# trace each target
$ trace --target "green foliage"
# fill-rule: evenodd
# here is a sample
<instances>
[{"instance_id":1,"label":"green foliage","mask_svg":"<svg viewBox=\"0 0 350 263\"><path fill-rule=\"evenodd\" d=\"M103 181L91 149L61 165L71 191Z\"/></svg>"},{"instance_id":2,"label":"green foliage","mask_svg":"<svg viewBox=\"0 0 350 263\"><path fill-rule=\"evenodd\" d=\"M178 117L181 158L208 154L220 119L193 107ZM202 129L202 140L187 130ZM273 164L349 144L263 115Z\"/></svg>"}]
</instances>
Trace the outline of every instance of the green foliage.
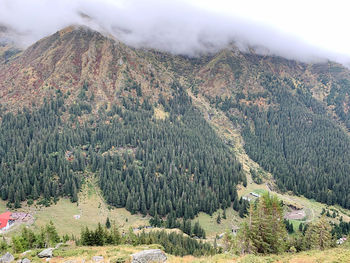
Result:
<instances>
[{"instance_id":1,"label":"green foliage","mask_svg":"<svg viewBox=\"0 0 350 263\"><path fill-rule=\"evenodd\" d=\"M254 169L250 168L250 173L254 182L258 184L262 184L263 182L261 175Z\"/></svg>"},{"instance_id":2,"label":"green foliage","mask_svg":"<svg viewBox=\"0 0 350 263\"><path fill-rule=\"evenodd\" d=\"M50 203L51 197L56 198L62 195L71 196L74 184L78 190L81 184L80 178L74 171L82 170L83 166L79 166L75 161L71 163L65 159L64 155L74 140L72 133L62 126L60 115L63 108L63 98L59 96L49 102L45 101L43 106L39 109L30 112L26 109L16 114L8 113L2 116L0 128L0 186L1 198L15 204L16 208L20 207L20 202L26 199L37 199L41 195L44 197L45 205Z\"/></svg>"},{"instance_id":3,"label":"green foliage","mask_svg":"<svg viewBox=\"0 0 350 263\"><path fill-rule=\"evenodd\" d=\"M217 224L220 224L221 222L221 218L220 213L219 213L216 219Z\"/></svg>"},{"instance_id":4,"label":"green foliage","mask_svg":"<svg viewBox=\"0 0 350 263\"><path fill-rule=\"evenodd\" d=\"M83 229L81 235L80 244L87 246L97 246L110 245L129 244L134 246L141 245L160 244L164 248L165 252L171 254L179 256L192 255L197 256L208 255L212 255L216 253L215 249L210 244L187 237L182 234L173 232L169 234L164 231L152 231L148 233L143 231L137 235L133 232L132 228L130 228L128 233L121 238L120 235L115 226L114 225L110 231L103 227L99 224L96 230L91 231L87 228Z\"/></svg>"},{"instance_id":5,"label":"green foliage","mask_svg":"<svg viewBox=\"0 0 350 263\"><path fill-rule=\"evenodd\" d=\"M330 92L327 97L326 100L328 105L330 106L330 105L334 106L334 110L337 115L339 118L345 125L349 130L350 128L350 112L347 107L348 107L349 103L348 99L350 94L350 81L346 79L341 79L332 83Z\"/></svg>"},{"instance_id":6,"label":"green foliage","mask_svg":"<svg viewBox=\"0 0 350 263\"><path fill-rule=\"evenodd\" d=\"M283 209L277 197L269 194L270 193L265 193L254 203L256 204L250 206L249 216L243 226L240 235L241 240L242 252L262 254L269 254L273 253L276 254L284 252L286 249L287 232L283 220Z\"/></svg>"},{"instance_id":7,"label":"green foliage","mask_svg":"<svg viewBox=\"0 0 350 263\"><path fill-rule=\"evenodd\" d=\"M241 197L239 201L240 202L234 201L233 205L233 209L239 212L239 216L242 218L244 218L248 213L248 209L250 205L249 201L244 199Z\"/></svg>"},{"instance_id":8,"label":"green foliage","mask_svg":"<svg viewBox=\"0 0 350 263\"><path fill-rule=\"evenodd\" d=\"M344 236L348 236L350 233L350 222L345 222L341 219L339 223L340 224L332 223L332 232L331 230L332 235L338 239Z\"/></svg>"},{"instance_id":9,"label":"green foliage","mask_svg":"<svg viewBox=\"0 0 350 263\"><path fill-rule=\"evenodd\" d=\"M262 84L270 93L269 97L272 105L267 109L256 106L235 105L243 111L247 118L244 130L242 134L245 141L245 149L251 158L274 175L278 187L282 190L290 190L321 202L332 205L336 203L346 208L350 208L350 194L349 189L350 177L346 175L350 168L350 137L332 121L326 114L325 108L313 98L311 94L298 88L294 96L279 79L269 76L263 76Z\"/></svg>"},{"instance_id":10,"label":"green foliage","mask_svg":"<svg viewBox=\"0 0 350 263\"><path fill-rule=\"evenodd\" d=\"M19 253L29 249L38 248L43 248L52 247L61 241L61 239L58 234L55 227L51 221L50 223L45 226L46 227L41 228L39 233L35 233L31 230L27 228L23 227L20 235L12 237L12 247L15 253Z\"/></svg>"},{"instance_id":11,"label":"green foliage","mask_svg":"<svg viewBox=\"0 0 350 263\"><path fill-rule=\"evenodd\" d=\"M0 253L3 253L7 251L8 247L8 245L5 239L5 238L0 236L1 241L0 242Z\"/></svg>"},{"instance_id":12,"label":"green foliage","mask_svg":"<svg viewBox=\"0 0 350 263\"><path fill-rule=\"evenodd\" d=\"M245 177L241 171L241 166L203 118L191 105L190 100L182 88L175 85L176 92L173 98L166 102L163 97L159 101L170 115L166 120L154 120L152 111L146 110L144 105L140 105L133 99L124 99L123 105L125 109L116 116L110 120L110 124L101 126L96 132L101 143L101 153L108 150L113 146L135 148L135 156L124 153L120 155L103 155L92 153L92 170L100 173L100 186L108 203L118 207L124 207L132 213L140 212L145 214L165 216L173 211L176 217L192 218L201 211L211 214L220 207L228 207L237 196L235 185Z\"/></svg>"},{"instance_id":13,"label":"green foliage","mask_svg":"<svg viewBox=\"0 0 350 263\"><path fill-rule=\"evenodd\" d=\"M35 200L42 196L41 205L49 206L52 199L57 201L59 196L69 196L72 202L78 202L78 194L81 184L81 175L87 168L97 175L100 187L108 204L118 207L124 207L132 213L138 213L165 216L171 213L176 217L193 218L201 211L211 214L219 208L228 208L237 197L236 184L245 178L239 163L197 110L191 105L191 101L182 87L174 82L172 99L166 100L162 97L159 101L170 115L166 120L154 120L152 107L146 98L142 105L137 98L122 98L123 107L112 105L108 110L105 104L100 107L97 117L82 124L76 121L76 116L91 112L91 105L85 105L82 97L69 108L70 120L62 123L61 116L65 110L64 103L61 93L57 93L57 98L45 102L42 108L30 112L26 110L15 115L10 113L3 116L0 128L0 182L2 199L7 200L16 207L20 207L20 202L28 198ZM87 92L85 85L81 90L82 94Z\"/></svg>"},{"instance_id":14,"label":"green foliage","mask_svg":"<svg viewBox=\"0 0 350 263\"><path fill-rule=\"evenodd\" d=\"M110 229L111 228L111 224L109 218L110 217L107 217L105 225L107 229Z\"/></svg>"},{"instance_id":15,"label":"green foliage","mask_svg":"<svg viewBox=\"0 0 350 263\"><path fill-rule=\"evenodd\" d=\"M191 220L187 219L187 220L183 219L181 223L176 218L175 212L171 212L173 213L168 214L166 219L164 222L156 213L155 217L151 218L150 221L150 225L156 227L164 227L169 229L178 228L184 233L190 236L195 237L202 238L206 239L206 235L205 231L200 225L198 221L192 226L192 224Z\"/></svg>"},{"instance_id":16,"label":"green foliage","mask_svg":"<svg viewBox=\"0 0 350 263\"><path fill-rule=\"evenodd\" d=\"M323 215L320 220L316 223L310 224L308 228L305 233L305 237L306 247L310 249L318 249L323 250L330 247L335 244L331 234L331 226L327 221L326 217Z\"/></svg>"},{"instance_id":17,"label":"green foliage","mask_svg":"<svg viewBox=\"0 0 350 263\"><path fill-rule=\"evenodd\" d=\"M294 233L294 228L293 223L286 219L284 219L284 222L287 232L290 234Z\"/></svg>"},{"instance_id":18,"label":"green foliage","mask_svg":"<svg viewBox=\"0 0 350 263\"><path fill-rule=\"evenodd\" d=\"M90 246L94 246L113 245L119 245L121 242L121 236L119 231L116 225L112 224L114 225L109 229L105 228L104 229L100 223L99 223L97 228L93 231L89 230L88 227L83 228L81 233L80 242L81 245Z\"/></svg>"},{"instance_id":19,"label":"green foliage","mask_svg":"<svg viewBox=\"0 0 350 263\"><path fill-rule=\"evenodd\" d=\"M350 177L346 175L350 168L350 138L328 114L326 108L312 96L310 89L305 87L295 88L292 80L288 78L280 79L274 75L265 73L259 75L261 85L265 91L258 93L248 93L248 103L241 101L242 96L239 92L235 97L216 98L210 102L225 112L228 118L234 123L239 122L244 126L242 133L245 142L244 147L249 156L263 168L273 174L280 191L291 190L297 195L301 194L305 196L330 205L337 204L350 209L350 191L349 193ZM337 108L342 108L337 115L345 122L350 115L346 108L346 99L350 89L349 81L342 80L332 88L334 94L329 96L337 96L338 102L332 102L328 105L338 105ZM252 169L253 180L260 184L258 174ZM261 106L254 103L257 99L264 99L265 105ZM336 95L338 87L342 86L343 91ZM231 115L238 110L242 115Z\"/></svg>"}]
</instances>

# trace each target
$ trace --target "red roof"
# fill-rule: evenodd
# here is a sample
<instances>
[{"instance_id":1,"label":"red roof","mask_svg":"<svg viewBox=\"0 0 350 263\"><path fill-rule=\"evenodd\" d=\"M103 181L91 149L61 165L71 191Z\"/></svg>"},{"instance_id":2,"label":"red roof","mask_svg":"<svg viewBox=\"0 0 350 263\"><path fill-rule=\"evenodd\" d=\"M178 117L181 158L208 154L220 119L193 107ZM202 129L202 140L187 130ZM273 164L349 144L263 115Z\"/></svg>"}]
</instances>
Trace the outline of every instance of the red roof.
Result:
<instances>
[{"instance_id":1,"label":"red roof","mask_svg":"<svg viewBox=\"0 0 350 263\"><path fill-rule=\"evenodd\" d=\"M12 212L8 212L10 211L6 212L2 214L0 214L0 219L8 219L9 220L13 218L11 218Z\"/></svg>"},{"instance_id":2,"label":"red roof","mask_svg":"<svg viewBox=\"0 0 350 263\"><path fill-rule=\"evenodd\" d=\"M0 229L4 228L4 226L5 228L9 220L13 220L15 219L11 218L12 213L10 212L6 212L2 214L0 214Z\"/></svg>"}]
</instances>

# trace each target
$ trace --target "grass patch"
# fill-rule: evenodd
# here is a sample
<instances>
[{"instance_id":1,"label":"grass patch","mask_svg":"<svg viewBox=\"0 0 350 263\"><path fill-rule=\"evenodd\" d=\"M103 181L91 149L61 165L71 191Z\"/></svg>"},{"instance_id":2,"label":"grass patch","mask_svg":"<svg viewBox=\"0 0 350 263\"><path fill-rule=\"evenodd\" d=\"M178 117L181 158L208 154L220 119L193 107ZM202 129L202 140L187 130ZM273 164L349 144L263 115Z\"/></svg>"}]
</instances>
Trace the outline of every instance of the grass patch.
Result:
<instances>
[{"instance_id":1,"label":"grass patch","mask_svg":"<svg viewBox=\"0 0 350 263\"><path fill-rule=\"evenodd\" d=\"M121 233L127 232L130 227L134 228L145 225L149 225L148 218L138 214L133 215L124 208L111 208L105 203L97 186L96 180L91 177L86 178L86 179L82 189L79 195L79 199L78 203L72 203L68 198L62 198L55 204L53 204L49 207L41 207L33 205L28 207L25 201L19 211L30 212L34 217L35 221L33 225L29 226L35 231L38 230L51 221L55 224L57 230L60 235L68 234L70 236L80 236L81 229L86 226L91 229L97 227L98 223L105 224L107 216L108 217L119 226ZM11 236L20 232L21 227L16 227L6 234L6 236ZM0 212L5 211L6 205L5 201L0 201ZM80 215L79 219L74 218L75 215Z\"/></svg>"},{"instance_id":2,"label":"grass patch","mask_svg":"<svg viewBox=\"0 0 350 263\"><path fill-rule=\"evenodd\" d=\"M203 213L199 213L199 215L192 221L193 223L197 221L199 221L200 225L202 226L206 233L207 238L214 239L217 234L225 233L226 231L231 230L233 225L237 226L241 224L241 219L239 218L238 213L231 208L227 208L226 211L226 219L222 219L223 212L221 209L216 212L211 216L207 214ZM221 218L221 222L219 225L216 220L218 215L218 213L220 213Z\"/></svg>"},{"instance_id":3,"label":"grass patch","mask_svg":"<svg viewBox=\"0 0 350 263\"><path fill-rule=\"evenodd\" d=\"M265 189L255 189L251 192L261 195L267 192L269 192Z\"/></svg>"},{"instance_id":4,"label":"grass patch","mask_svg":"<svg viewBox=\"0 0 350 263\"><path fill-rule=\"evenodd\" d=\"M7 210L6 203L5 202L1 200L0 203L0 213L2 213L6 211Z\"/></svg>"},{"instance_id":5,"label":"grass patch","mask_svg":"<svg viewBox=\"0 0 350 263\"><path fill-rule=\"evenodd\" d=\"M72 257L86 257L86 256L90 257L96 254L98 252L89 248L77 248L75 249L58 249L53 252L54 257L65 257L63 258Z\"/></svg>"}]
</instances>

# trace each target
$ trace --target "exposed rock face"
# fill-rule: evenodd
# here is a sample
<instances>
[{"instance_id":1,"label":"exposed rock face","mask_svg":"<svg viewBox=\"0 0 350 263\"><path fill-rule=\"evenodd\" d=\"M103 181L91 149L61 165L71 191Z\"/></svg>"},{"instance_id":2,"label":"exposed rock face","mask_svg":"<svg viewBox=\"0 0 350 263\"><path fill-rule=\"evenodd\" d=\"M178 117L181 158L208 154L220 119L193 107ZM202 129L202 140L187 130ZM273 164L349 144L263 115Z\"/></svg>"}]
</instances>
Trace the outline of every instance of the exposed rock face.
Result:
<instances>
[{"instance_id":1,"label":"exposed rock face","mask_svg":"<svg viewBox=\"0 0 350 263\"><path fill-rule=\"evenodd\" d=\"M104 260L104 257L102 256L95 256L92 258L94 262L99 262Z\"/></svg>"},{"instance_id":2,"label":"exposed rock face","mask_svg":"<svg viewBox=\"0 0 350 263\"><path fill-rule=\"evenodd\" d=\"M18 263L30 263L31 261L29 259L25 258L23 259L21 259L16 262Z\"/></svg>"},{"instance_id":3,"label":"exposed rock face","mask_svg":"<svg viewBox=\"0 0 350 263\"><path fill-rule=\"evenodd\" d=\"M166 262L167 260L167 258L164 252L159 249L152 249L150 250L145 250L131 255L132 257L132 263L159 263Z\"/></svg>"},{"instance_id":4,"label":"exposed rock face","mask_svg":"<svg viewBox=\"0 0 350 263\"><path fill-rule=\"evenodd\" d=\"M53 252L54 248L48 248L44 250L38 254L38 257L41 258L51 258L53 256Z\"/></svg>"},{"instance_id":5,"label":"exposed rock face","mask_svg":"<svg viewBox=\"0 0 350 263\"><path fill-rule=\"evenodd\" d=\"M8 263L14 261L14 256L8 252L0 258L0 263Z\"/></svg>"}]
</instances>

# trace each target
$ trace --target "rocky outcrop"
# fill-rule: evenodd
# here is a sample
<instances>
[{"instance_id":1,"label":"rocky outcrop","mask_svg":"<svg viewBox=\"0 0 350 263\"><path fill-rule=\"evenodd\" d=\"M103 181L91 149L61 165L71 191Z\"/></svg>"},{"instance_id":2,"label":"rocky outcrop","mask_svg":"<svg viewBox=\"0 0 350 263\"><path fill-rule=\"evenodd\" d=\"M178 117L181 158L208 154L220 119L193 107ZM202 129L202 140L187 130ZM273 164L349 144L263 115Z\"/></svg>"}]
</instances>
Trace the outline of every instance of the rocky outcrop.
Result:
<instances>
[{"instance_id":1,"label":"rocky outcrop","mask_svg":"<svg viewBox=\"0 0 350 263\"><path fill-rule=\"evenodd\" d=\"M167 258L164 252L159 249L153 249L149 250L145 250L131 255L132 257L132 263L162 263L167 261Z\"/></svg>"},{"instance_id":2,"label":"rocky outcrop","mask_svg":"<svg viewBox=\"0 0 350 263\"><path fill-rule=\"evenodd\" d=\"M91 259L95 262L99 262L104 260L104 257L102 256L95 256Z\"/></svg>"},{"instance_id":3,"label":"rocky outcrop","mask_svg":"<svg viewBox=\"0 0 350 263\"><path fill-rule=\"evenodd\" d=\"M44 250L38 254L38 257L41 258L51 258L53 256L53 252L54 248L48 248Z\"/></svg>"},{"instance_id":4,"label":"rocky outcrop","mask_svg":"<svg viewBox=\"0 0 350 263\"><path fill-rule=\"evenodd\" d=\"M14 256L8 252L0 258L0 263L9 263L13 261L14 261Z\"/></svg>"},{"instance_id":5,"label":"rocky outcrop","mask_svg":"<svg viewBox=\"0 0 350 263\"><path fill-rule=\"evenodd\" d=\"M27 258L23 258L25 259L21 259L16 262L18 263L31 263L31 261Z\"/></svg>"},{"instance_id":6,"label":"rocky outcrop","mask_svg":"<svg viewBox=\"0 0 350 263\"><path fill-rule=\"evenodd\" d=\"M94 256L93 258L92 256L92 261L97 262L99 262L103 260L103 257L101 256Z\"/></svg>"}]
</instances>

